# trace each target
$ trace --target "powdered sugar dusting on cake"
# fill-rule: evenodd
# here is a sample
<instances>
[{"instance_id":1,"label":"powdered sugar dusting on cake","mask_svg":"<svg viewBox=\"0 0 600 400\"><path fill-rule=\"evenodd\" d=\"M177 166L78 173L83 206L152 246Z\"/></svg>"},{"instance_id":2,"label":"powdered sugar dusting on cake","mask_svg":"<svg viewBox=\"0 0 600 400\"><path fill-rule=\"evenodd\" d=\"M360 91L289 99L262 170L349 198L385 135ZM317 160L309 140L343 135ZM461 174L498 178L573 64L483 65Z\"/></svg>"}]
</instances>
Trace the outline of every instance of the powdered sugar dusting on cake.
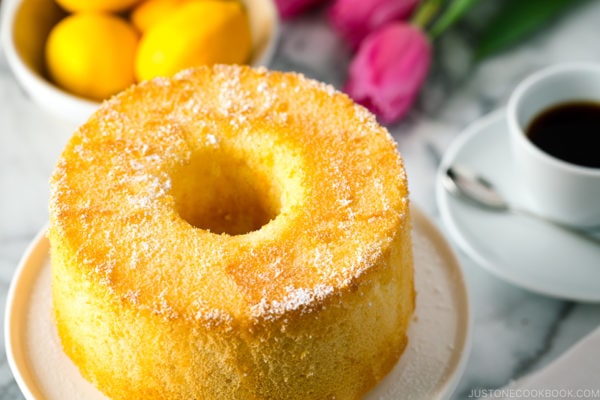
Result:
<instances>
[{"instance_id":1,"label":"powdered sugar dusting on cake","mask_svg":"<svg viewBox=\"0 0 600 400\"><path fill-rule=\"evenodd\" d=\"M153 304L151 308L151 311L156 314L161 316L166 319L176 319L178 316L178 314L169 303L166 298L165 294L167 292L163 290Z\"/></svg>"},{"instance_id":2,"label":"powdered sugar dusting on cake","mask_svg":"<svg viewBox=\"0 0 600 400\"><path fill-rule=\"evenodd\" d=\"M210 327L225 325L230 325L233 321L233 317L226 311L209 304L201 298L197 298L192 303L192 308L194 309L193 316L194 321L203 323Z\"/></svg>"},{"instance_id":3,"label":"powdered sugar dusting on cake","mask_svg":"<svg viewBox=\"0 0 600 400\"><path fill-rule=\"evenodd\" d=\"M285 289L286 293L282 300L268 300L264 297L256 304L251 306L251 316L256 319L264 319L275 318L291 311L309 311L311 305L320 303L331 294L334 293L335 287L324 284L319 284L312 288L297 288L293 286L287 286Z\"/></svg>"},{"instance_id":4,"label":"powdered sugar dusting on cake","mask_svg":"<svg viewBox=\"0 0 600 400\"><path fill-rule=\"evenodd\" d=\"M160 174L155 176L146 174L140 171L137 174L127 179L129 184L139 188L136 192L126 196L129 203L133 208L142 209L149 208L151 204L167 194L171 187L171 181L169 176L165 173Z\"/></svg>"},{"instance_id":5,"label":"powdered sugar dusting on cake","mask_svg":"<svg viewBox=\"0 0 600 400\"><path fill-rule=\"evenodd\" d=\"M333 293L334 289L331 285L319 284L312 289L298 288L291 286L286 287L287 294L284 299L281 305L284 309L284 311L299 309L301 307L323 299L331 293Z\"/></svg>"},{"instance_id":6,"label":"powdered sugar dusting on cake","mask_svg":"<svg viewBox=\"0 0 600 400\"><path fill-rule=\"evenodd\" d=\"M115 266L115 263L108 254L106 261L101 263L95 263L93 271L99 276L99 283L106 286L110 286L111 282L111 275Z\"/></svg>"},{"instance_id":7,"label":"powdered sugar dusting on cake","mask_svg":"<svg viewBox=\"0 0 600 400\"><path fill-rule=\"evenodd\" d=\"M132 304L136 305L138 304L138 300L140 295L140 291L138 290L127 290L123 297L126 300Z\"/></svg>"},{"instance_id":8,"label":"powdered sugar dusting on cake","mask_svg":"<svg viewBox=\"0 0 600 400\"><path fill-rule=\"evenodd\" d=\"M207 135L206 136L206 144L210 146L215 146L220 142L214 134L209 134Z\"/></svg>"},{"instance_id":9,"label":"powdered sugar dusting on cake","mask_svg":"<svg viewBox=\"0 0 600 400\"><path fill-rule=\"evenodd\" d=\"M309 312L325 304L325 300L348 287L353 287L356 281L361 278L362 274L368 271L379 262L382 255L382 246L391 244L391 238L387 238L383 243L375 243L365 246L357 243L355 256L345 268L336 268L332 263L332 255L330 251L321 249L315 250L313 261L323 281L328 283L320 283L308 288L289 285L285 287L285 293L281 299L273 299L269 296L263 296L258 303L251 305L251 316L255 319L278 319L290 311Z\"/></svg>"},{"instance_id":10,"label":"powdered sugar dusting on cake","mask_svg":"<svg viewBox=\"0 0 600 400\"><path fill-rule=\"evenodd\" d=\"M254 93L249 91L241 82L241 76L242 70L239 68L233 68L229 74L216 77L221 80L218 98L219 112L223 115L227 117L229 121L233 126L238 127L246 122L248 114L253 111L255 102L253 99Z\"/></svg>"}]
</instances>

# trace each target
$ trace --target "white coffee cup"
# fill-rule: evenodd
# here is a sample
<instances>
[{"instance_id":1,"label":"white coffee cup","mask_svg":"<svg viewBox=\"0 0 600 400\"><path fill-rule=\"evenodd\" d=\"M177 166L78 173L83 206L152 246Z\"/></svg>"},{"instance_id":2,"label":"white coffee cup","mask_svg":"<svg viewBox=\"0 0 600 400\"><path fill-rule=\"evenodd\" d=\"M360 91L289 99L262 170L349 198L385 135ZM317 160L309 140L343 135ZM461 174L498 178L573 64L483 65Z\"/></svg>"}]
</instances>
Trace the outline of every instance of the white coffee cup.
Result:
<instances>
[{"instance_id":1,"label":"white coffee cup","mask_svg":"<svg viewBox=\"0 0 600 400\"><path fill-rule=\"evenodd\" d=\"M517 171L522 182L532 210L545 217L574 226L589 228L600 226L600 168L582 166L565 161L551 155L536 146L526 135L526 130L534 118L553 106L571 102L590 101L600 104L600 64L584 63L562 63L543 69L531 75L518 85L509 99L507 110L507 118L511 147ZM598 145L598 156L600 159L600 145ZM597 137L600 143L600 130Z\"/></svg>"}]
</instances>

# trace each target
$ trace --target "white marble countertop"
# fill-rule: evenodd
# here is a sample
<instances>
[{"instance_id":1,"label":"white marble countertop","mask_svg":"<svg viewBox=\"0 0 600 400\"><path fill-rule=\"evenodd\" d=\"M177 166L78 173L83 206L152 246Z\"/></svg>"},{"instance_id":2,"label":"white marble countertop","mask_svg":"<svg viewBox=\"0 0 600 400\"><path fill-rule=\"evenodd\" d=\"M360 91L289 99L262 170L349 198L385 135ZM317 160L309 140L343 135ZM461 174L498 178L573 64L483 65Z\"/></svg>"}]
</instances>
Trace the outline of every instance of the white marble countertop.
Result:
<instances>
[{"instance_id":1,"label":"white marble countertop","mask_svg":"<svg viewBox=\"0 0 600 400\"><path fill-rule=\"evenodd\" d=\"M441 226L434 200L434 177L437 161L432 148L441 154L466 125L492 110L503 106L512 88L529 73L545 65L566 60L600 61L600 48L597 41L600 18L600 1L590 1L562 17L554 24L517 47L477 65L470 63L469 43L481 25L481 19L475 16L464 21L437 42L434 66L417 105L403 122L390 128L404 157L408 173L412 200ZM497 388L548 363L600 324L600 305L566 302L530 293L495 278L458 252L471 291L474 319L472 350L463 376L453 398L468 398L472 390ZM71 124L47 115L32 102L18 85L6 62L4 55L0 54L0 316L3 322L4 305L11 277L25 248L47 219L48 177L59 154L74 128ZM271 67L275 69L299 71L339 87L343 81L349 55L325 23L320 11L284 24L278 50ZM2 349L0 357L0 400L22 399L21 394L11 374Z\"/></svg>"}]
</instances>

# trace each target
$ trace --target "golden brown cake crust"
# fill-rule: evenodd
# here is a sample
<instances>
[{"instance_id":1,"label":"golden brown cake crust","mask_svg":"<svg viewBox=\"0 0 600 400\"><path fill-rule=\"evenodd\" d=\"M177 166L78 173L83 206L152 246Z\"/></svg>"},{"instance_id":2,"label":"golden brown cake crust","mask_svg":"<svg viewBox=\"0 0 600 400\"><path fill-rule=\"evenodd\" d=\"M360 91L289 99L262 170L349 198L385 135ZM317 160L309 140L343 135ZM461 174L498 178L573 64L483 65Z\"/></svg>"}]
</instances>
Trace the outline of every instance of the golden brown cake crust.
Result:
<instances>
[{"instance_id":1,"label":"golden brown cake crust","mask_svg":"<svg viewBox=\"0 0 600 400\"><path fill-rule=\"evenodd\" d=\"M203 399L256 399L358 398L390 370L406 344L406 330L414 305L408 197L405 173L392 138L367 111L330 87L294 74L235 66L215 66L186 71L171 79L157 79L137 85L105 103L95 115L75 133L62 154L51 180L50 223L55 318L63 347L84 375L112 398Z\"/></svg>"}]
</instances>

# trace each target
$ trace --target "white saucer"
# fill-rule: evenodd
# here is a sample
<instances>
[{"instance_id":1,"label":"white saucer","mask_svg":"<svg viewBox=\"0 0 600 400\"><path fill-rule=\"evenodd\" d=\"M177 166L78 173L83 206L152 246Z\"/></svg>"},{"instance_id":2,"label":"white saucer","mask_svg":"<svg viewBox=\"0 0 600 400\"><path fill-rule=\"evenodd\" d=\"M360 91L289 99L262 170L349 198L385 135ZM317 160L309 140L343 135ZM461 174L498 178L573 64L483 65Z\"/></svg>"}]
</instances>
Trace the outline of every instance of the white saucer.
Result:
<instances>
[{"instance_id":1,"label":"white saucer","mask_svg":"<svg viewBox=\"0 0 600 400\"><path fill-rule=\"evenodd\" d=\"M592 302L600 302L600 246L579 238L545 223L526 216L490 211L479 208L453 196L444 189L442 181L446 168L451 165L463 165L479 172L494 184L511 203L527 207L527 200L524 190L513 165L504 110L499 110L488 115L469 126L452 144L443 157L436 179L436 197L442 220L458 246L480 265L502 279L535 292L563 299Z\"/></svg>"},{"instance_id":2,"label":"white saucer","mask_svg":"<svg viewBox=\"0 0 600 400\"><path fill-rule=\"evenodd\" d=\"M462 373L469 350L471 319L466 288L460 267L450 247L439 232L423 213L413 207L413 233L417 296L417 308L409 332L409 343L405 352L393 370L364 400L429 399L448 399L455 388ZM13 279L8 295L5 326L6 350L8 362L18 384L26 399L68 400L73 399L97 400L106 398L80 375L77 369L63 352L51 316L50 263L48 253L49 245L44 229L33 242L23 258Z\"/></svg>"}]
</instances>

